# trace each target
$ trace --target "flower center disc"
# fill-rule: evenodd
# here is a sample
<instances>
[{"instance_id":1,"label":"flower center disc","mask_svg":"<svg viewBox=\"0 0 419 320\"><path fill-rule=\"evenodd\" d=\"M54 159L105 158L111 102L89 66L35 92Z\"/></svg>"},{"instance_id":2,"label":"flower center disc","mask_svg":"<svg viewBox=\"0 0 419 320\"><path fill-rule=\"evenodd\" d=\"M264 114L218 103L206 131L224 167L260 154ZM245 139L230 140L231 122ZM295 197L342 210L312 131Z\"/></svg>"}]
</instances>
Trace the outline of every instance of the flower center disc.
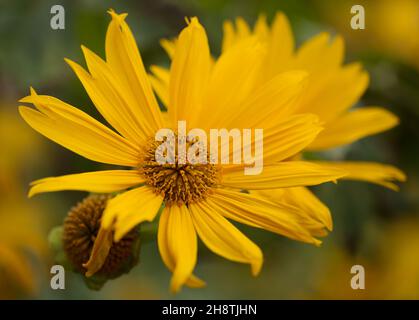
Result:
<instances>
[{"instance_id":1,"label":"flower center disc","mask_svg":"<svg viewBox=\"0 0 419 320\"><path fill-rule=\"evenodd\" d=\"M161 164L156 161L155 154L157 149L161 143L153 140L149 144L144 155L139 171L146 178L146 183L154 188L155 192L164 196L167 205L177 204L177 205L193 203L205 199L212 189L218 182L219 171L216 165L208 163L206 164L178 164L178 151L176 150L174 164Z\"/></svg>"}]
</instances>

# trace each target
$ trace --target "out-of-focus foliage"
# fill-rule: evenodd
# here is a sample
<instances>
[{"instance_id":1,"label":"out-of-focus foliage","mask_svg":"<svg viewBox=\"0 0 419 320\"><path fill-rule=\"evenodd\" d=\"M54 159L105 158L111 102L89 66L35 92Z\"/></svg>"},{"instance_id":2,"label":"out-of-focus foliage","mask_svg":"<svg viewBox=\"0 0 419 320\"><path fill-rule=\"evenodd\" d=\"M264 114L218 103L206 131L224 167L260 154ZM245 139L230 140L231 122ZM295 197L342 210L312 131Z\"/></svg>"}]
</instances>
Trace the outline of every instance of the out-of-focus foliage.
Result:
<instances>
[{"instance_id":1,"label":"out-of-focus foliage","mask_svg":"<svg viewBox=\"0 0 419 320\"><path fill-rule=\"evenodd\" d=\"M167 286L170 276L160 259L155 240L143 245L139 265L127 275L107 283L100 292L88 291L79 275L67 273L65 291L52 291L49 286L50 251L45 246L48 231L52 226L60 224L71 206L86 195L80 192L66 192L42 195L26 200L27 184L36 178L107 168L83 159L39 136L21 121L17 112L18 100L29 93L29 86L34 86L39 93L53 95L99 117L77 79L62 59L68 57L82 63L80 43L104 56L104 38L109 18L106 12L109 8L129 13L128 20L134 32L146 65L167 64L168 60L158 43L160 38L173 38L185 24L183 17L197 15L207 30L213 54L219 54L223 20L241 16L253 24L259 13L265 13L270 20L278 9L284 11L291 21L298 43L321 31L341 32L347 42L347 61L362 61L371 75L371 86L362 101L362 105L383 105L401 118L401 125L390 132L362 140L349 148L337 150L332 154L337 160L341 158L385 162L396 165L407 173L408 181L397 193L359 182L343 182L317 187L315 191L334 213L334 230L320 249L251 229L246 230L252 239L264 248L265 264L260 276L256 279L250 276L246 267L225 261L201 247L197 273L205 275L209 287L200 290L184 289L177 298L418 298L419 225L417 221L419 209L419 125L419 53L417 49L418 33L417 19L411 17L409 8L418 6L418 0L388 1L366 1L366 31L349 29L351 1L279 1L273 0L251 1L202 0L82 1L60 1L66 11L65 30L51 30L50 25L50 9L57 1L1 1L0 6L0 36L1 158L0 231L0 246L11 248L17 264L15 277L0 271L0 298L28 297L64 299L79 298L169 298ZM353 291L350 287L350 267L361 263L366 269L366 290ZM0 254L0 265L6 255Z\"/></svg>"}]
</instances>

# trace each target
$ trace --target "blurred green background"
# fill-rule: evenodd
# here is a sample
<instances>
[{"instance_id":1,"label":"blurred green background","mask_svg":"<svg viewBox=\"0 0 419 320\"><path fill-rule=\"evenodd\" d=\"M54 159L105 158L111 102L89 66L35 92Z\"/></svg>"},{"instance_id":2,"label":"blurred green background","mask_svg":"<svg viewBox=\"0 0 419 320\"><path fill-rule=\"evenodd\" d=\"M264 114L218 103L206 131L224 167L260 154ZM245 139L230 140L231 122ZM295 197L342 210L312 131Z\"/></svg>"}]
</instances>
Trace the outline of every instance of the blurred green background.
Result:
<instances>
[{"instance_id":1,"label":"blurred green background","mask_svg":"<svg viewBox=\"0 0 419 320\"><path fill-rule=\"evenodd\" d=\"M81 299L157 299L166 298L213 299L257 299L330 298L357 299L386 298L419 298L419 44L419 0L386 1L356 1L366 5L366 30L356 31L349 28L351 1L281 1L205 0L75 1L0 0L0 115L1 119L0 234L0 298ZM132 28L147 67L153 64L167 65L168 61L158 39L175 37L185 24L184 17L198 16L207 31L213 55L219 54L222 34L222 21L242 16L252 25L259 13L265 13L270 20L279 9L290 18L298 44L321 31L344 34L347 49L346 62L361 60L371 76L371 84L361 104L385 106L401 118L401 125L381 135L364 139L348 148L329 154L336 159L368 160L394 164L407 173L408 180L398 193L361 182L341 182L337 185L328 184L315 188L316 193L332 210L335 228L320 248L292 241L269 233L247 228L242 228L264 251L265 261L260 277L252 278L247 266L223 260L200 245L197 272L208 282L205 289L185 289L175 297L168 292L170 274L161 261L155 242L143 245L139 265L128 274L109 282L99 292L88 290L78 274L66 273L66 290L51 291L49 269L54 263L47 241L51 227L61 224L68 210L86 195L81 192L65 192L41 195L29 200L26 196L29 182L38 178L100 169L100 165L84 159L38 135L21 120L17 112L18 100L29 93L29 86L33 86L39 93L55 96L80 108L94 116L98 116L77 78L63 61L64 56L82 63L81 43L104 57L105 32L110 18L106 12L109 8L129 13L127 21ZM366 290L353 291L350 287L350 269L353 264L362 264L366 270ZM50 7L59 3L65 7L65 30L51 30L50 25Z\"/></svg>"}]
</instances>

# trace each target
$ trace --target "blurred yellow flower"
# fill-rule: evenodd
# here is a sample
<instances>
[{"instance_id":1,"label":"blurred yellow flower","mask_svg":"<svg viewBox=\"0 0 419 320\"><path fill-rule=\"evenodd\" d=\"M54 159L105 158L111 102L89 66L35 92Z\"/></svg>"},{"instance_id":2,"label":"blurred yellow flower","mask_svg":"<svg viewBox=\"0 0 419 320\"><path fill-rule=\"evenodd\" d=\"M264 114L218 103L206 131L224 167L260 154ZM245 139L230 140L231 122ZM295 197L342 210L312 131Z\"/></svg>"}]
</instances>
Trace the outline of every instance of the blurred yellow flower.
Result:
<instances>
[{"instance_id":1,"label":"blurred yellow flower","mask_svg":"<svg viewBox=\"0 0 419 320\"><path fill-rule=\"evenodd\" d=\"M415 0L400 0L396 1L386 0L376 0L370 1L362 0L355 3L364 6L366 18L366 26L364 30L352 30L348 21L350 21L350 12L349 8L353 5L353 1L340 1L333 4L333 10L330 8L329 3L323 2L325 6L322 11L330 22L349 38L353 47L359 50L372 49L392 57L398 59L419 69L419 1Z\"/></svg>"},{"instance_id":2,"label":"blurred yellow flower","mask_svg":"<svg viewBox=\"0 0 419 320\"><path fill-rule=\"evenodd\" d=\"M15 197L9 194L7 202L2 199L0 207L0 299L7 299L28 296L33 296L37 292L39 285L35 271L34 258L41 258L46 256L46 234L42 232L40 215L35 208L20 204L25 197Z\"/></svg>"},{"instance_id":3,"label":"blurred yellow flower","mask_svg":"<svg viewBox=\"0 0 419 320\"><path fill-rule=\"evenodd\" d=\"M248 81L245 72L249 72L243 64L236 70L232 70L230 76L232 82L237 84L247 81L248 90L260 91L265 90L265 99L259 104L256 112L243 112L250 120L256 113L265 116L264 122L274 125L279 113L281 119L303 113L311 113L318 116L324 128L303 151L321 151L349 144L367 136L387 130L398 124L398 118L390 112L377 106L350 109L360 98L368 86L368 75L359 63L343 64L344 56L344 40L339 36L331 41L329 33L322 33L306 41L299 49L295 49L294 38L289 22L283 13L277 13L270 28L264 16L260 16L253 29L240 17L233 23L227 20L224 24L224 35L222 45L222 54L216 63L221 66L225 57L237 52L243 52L243 48L260 46L264 49L258 52L250 63L254 66L251 71L254 81ZM349 173L341 179L360 180L375 183L397 191L396 181L405 181L406 177L403 172L393 166L369 162L316 162L320 164L334 166ZM329 210L307 189L298 187L282 189L258 191L254 192L274 202L286 203L301 208L315 216L330 216ZM310 76L304 81L302 93L294 103L278 108L278 100L282 98L273 91L269 92L266 88L277 88L280 77L293 70L305 70ZM153 65L151 79L154 88L163 103L168 104L169 70ZM160 43L173 60L178 42L163 39ZM214 110L206 116L208 120L218 116L229 117L228 109ZM240 94L234 87L225 86L225 90L229 90L231 95ZM332 226L331 220L328 225Z\"/></svg>"},{"instance_id":4,"label":"blurred yellow flower","mask_svg":"<svg viewBox=\"0 0 419 320\"><path fill-rule=\"evenodd\" d=\"M349 144L368 136L390 129L398 124L398 117L383 108L374 106L351 109L358 101L368 86L368 75L359 63L343 64L344 56L344 39L338 35L333 41L328 33L322 33L304 42L298 50L295 49L294 38L288 19L283 13L277 13L270 28L264 15L260 16L252 30L242 17L237 18L234 25L231 21L224 22L224 34L222 46L222 55L219 60L229 52L238 51L239 47L262 45L266 50L260 50L253 62L255 66L253 73L255 79L252 84L255 90L262 84L274 86L283 73L293 70L303 70L309 73L298 101L285 109L280 110L282 117L288 117L294 114L311 113L318 116L324 128L304 150L309 151L321 151ZM364 162L341 162L323 163L341 168L349 173L342 179L350 179L367 181L385 186L394 190L398 189L394 181L405 181L405 175L395 167L381 164ZM150 77L154 87L163 102L167 100L168 70L155 66L151 69L154 75ZM271 93L268 100L259 106L258 112L264 115L272 115L276 111L273 107L279 98ZM169 56L173 57L177 42L163 39L162 44ZM240 79L240 74L234 73L235 80ZM275 116L265 120L273 123ZM209 118L217 116L215 112L208 115Z\"/></svg>"},{"instance_id":5,"label":"blurred yellow flower","mask_svg":"<svg viewBox=\"0 0 419 320\"><path fill-rule=\"evenodd\" d=\"M30 194L63 190L81 190L103 193L115 192L129 189L109 201L102 220L101 237L115 230L114 237L117 242L139 223L154 220L162 206L158 232L158 245L163 261L173 273L171 284L172 291L178 291L183 284L193 287L200 287L205 283L192 274L197 260L197 236L214 252L233 261L250 264L253 275L259 274L263 260L261 249L237 229L228 219L273 232L301 241L318 245L320 241L313 236L325 234L324 229L331 228L330 214L322 205L319 216L306 211L309 207L269 201L255 194L242 193L243 189L269 189L313 185L338 179L344 175L346 171L324 165L301 161L286 161L312 143L321 129L317 115L291 115L284 117L283 109L294 109L306 81L306 73L293 71L281 74L273 82L260 86L258 91L253 91L254 76L262 48L246 43L230 50L215 63L211 60L206 32L195 17L179 35L170 72L167 101L168 114L163 116L155 98L134 38L125 20L127 14L120 14L110 11L112 18L106 37L106 62L86 48L82 47L89 71L72 61L67 61L79 78L97 109L118 133L108 128L80 110L53 97L37 95L33 89L30 96L23 98L21 102L34 104L37 110L23 106L19 108L21 115L31 127L55 142L93 161L132 168L134 170L115 170L92 172L43 179L33 182ZM261 175L243 175L243 165L188 164L160 165L155 158L155 133L162 128L175 128L178 120L185 120L191 128L264 128L264 169ZM104 259L91 259L86 265L88 275L94 274L102 265ZM97 256L105 257L109 247L96 241L93 251L103 253Z\"/></svg>"},{"instance_id":6,"label":"blurred yellow flower","mask_svg":"<svg viewBox=\"0 0 419 320\"><path fill-rule=\"evenodd\" d=\"M327 261L323 268L319 268L317 272L312 274L313 293L305 296L305 298L316 299L419 299L419 254L417 249L419 245L419 224L417 219L407 219L393 222L381 228L379 234L374 239L372 248L362 255L352 256L342 248L332 248L326 252L322 260ZM350 271L353 265L363 265L365 272L365 290L353 290L350 285L351 276Z\"/></svg>"},{"instance_id":7,"label":"blurred yellow flower","mask_svg":"<svg viewBox=\"0 0 419 320\"><path fill-rule=\"evenodd\" d=\"M380 296L386 299L419 299L419 253L418 249L419 245L419 221L416 219L406 219L406 220L393 223L386 228L379 240L379 253L380 273L376 296Z\"/></svg>"},{"instance_id":8,"label":"blurred yellow flower","mask_svg":"<svg viewBox=\"0 0 419 320\"><path fill-rule=\"evenodd\" d=\"M26 197L19 180L20 176L20 171L28 157L28 143L41 149L38 139L31 134L14 113L0 109L0 135L2 142L3 153L0 159L0 192L1 196L0 207L0 299L9 299L26 297L35 295L39 288L38 278L35 272L36 260L46 257L46 241L42 226L44 222L42 213L34 206L29 207L26 202Z\"/></svg>"}]
</instances>

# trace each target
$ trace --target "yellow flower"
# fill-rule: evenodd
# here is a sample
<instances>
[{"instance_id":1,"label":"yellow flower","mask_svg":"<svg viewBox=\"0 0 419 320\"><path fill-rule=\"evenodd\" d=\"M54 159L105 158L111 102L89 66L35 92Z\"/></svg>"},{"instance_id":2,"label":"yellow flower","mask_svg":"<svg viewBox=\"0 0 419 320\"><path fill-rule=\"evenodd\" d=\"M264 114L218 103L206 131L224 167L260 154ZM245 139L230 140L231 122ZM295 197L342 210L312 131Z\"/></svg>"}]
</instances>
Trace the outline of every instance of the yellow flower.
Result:
<instances>
[{"instance_id":1,"label":"yellow flower","mask_svg":"<svg viewBox=\"0 0 419 320\"><path fill-rule=\"evenodd\" d=\"M391 0L370 1L364 0L357 1L357 5L361 5L365 8L366 18L366 28L360 32L355 31L349 27L349 22L351 18L349 8L353 5L353 1L345 0L338 3L333 3L333 9L328 2L317 2L324 13L327 20L345 34L357 50L372 49L390 56L419 69L419 1L415 0L401 0L397 1L397 5Z\"/></svg>"},{"instance_id":2,"label":"yellow flower","mask_svg":"<svg viewBox=\"0 0 419 320\"><path fill-rule=\"evenodd\" d=\"M315 299L419 299L419 253L417 249L419 245L419 224L417 218L404 218L402 219L394 219L389 223L380 228L379 233L374 236L373 246L363 254L351 255L342 248L330 247L323 260L327 261L324 266L320 267L319 272L312 274L313 291L303 298ZM349 271L353 265L362 265L365 269L365 290L353 290L350 285ZM413 216L418 216L415 212Z\"/></svg>"},{"instance_id":3,"label":"yellow flower","mask_svg":"<svg viewBox=\"0 0 419 320\"><path fill-rule=\"evenodd\" d=\"M42 146L19 120L16 114L6 111L5 108L0 110L0 135L2 142L3 152L0 162L0 268L0 299L12 299L26 297L33 297L39 289L34 261L39 262L41 258L46 258L46 241L42 226L46 222L39 209L28 205L25 201L25 196L20 185L19 174L21 168L28 164L21 161L30 155L27 149L28 144L35 146L41 150Z\"/></svg>"},{"instance_id":4,"label":"yellow flower","mask_svg":"<svg viewBox=\"0 0 419 320\"><path fill-rule=\"evenodd\" d=\"M46 242L39 222L40 212L34 208L22 203L24 196L18 197L9 193L7 200L2 199L0 207L0 299L7 299L25 296L33 296L39 288L39 284L35 272L35 266L31 257L31 252L38 259L46 256Z\"/></svg>"},{"instance_id":5,"label":"yellow flower","mask_svg":"<svg viewBox=\"0 0 419 320\"><path fill-rule=\"evenodd\" d=\"M18 107L22 116L30 126L53 141L93 161L131 168L75 174L38 180L32 183L30 194L63 190L83 190L92 192L105 193L127 190L109 201L102 220L102 235L104 239L113 229L115 241L119 240L137 224L154 220L162 207L158 231L158 245L163 261L172 272L171 289L176 292L185 284L192 287L200 287L205 283L192 274L197 260L197 241L198 237L214 252L230 260L250 264L253 275L259 274L263 259L260 248L238 230L228 219L271 231L297 240L315 244L321 243L312 235L323 234L320 230L331 227L329 211L317 216L302 206L271 202L256 195L245 193L241 190L306 186L336 180L345 174L343 170L303 161L286 161L310 144L321 130L318 118L309 114L286 116L280 114L288 108L293 108L304 86L306 73L297 71L285 73L273 81L253 91L254 73L257 69L261 47L245 44L229 51L213 64L205 31L196 18L192 18L178 39L170 72L167 101L169 115L163 116L156 101L133 35L125 21L126 15L110 11L112 18L106 37L106 62L83 46L88 72L75 62L66 60L79 78L97 109L116 131L110 129L78 109L53 97L40 95L31 90L31 95L22 99L23 103L32 103L38 110L23 106ZM264 171L259 175L243 175L243 165L174 165L169 168L156 163L154 134L161 128L175 128L178 120L185 120L191 128L264 128ZM103 259L87 263L88 273L92 274L99 269ZM97 253L101 249L99 244L92 249Z\"/></svg>"},{"instance_id":6,"label":"yellow flower","mask_svg":"<svg viewBox=\"0 0 419 320\"><path fill-rule=\"evenodd\" d=\"M318 116L324 129L306 146L305 151L321 151L350 144L362 138L390 129L398 124L398 117L381 107L373 106L351 109L358 101L368 86L369 78L367 72L363 70L360 63L343 64L344 56L344 39L338 36L332 40L328 33L322 33L304 42L300 48L295 49L294 38L289 22L283 13L277 13L270 28L267 23L265 16L260 16L253 29L239 16L233 24L230 20L225 22L221 57L247 44L258 43L266 47L253 62L260 65L259 70L254 71L254 89L263 84L274 84L283 73L292 70L305 70L309 74L302 94L298 102L285 109L279 109L283 118L299 113L310 113ZM402 172L393 166L376 163L364 162L318 162L323 164L335 166L349 172L343 179L360 180L379 184L397 191L398 187L394 182L405 181L406 177ZM154 65L151 78L153 86L163 102L167 102L168 71ZM258 113L278 112L273 107L276 102L277 97L273 95L263 104L259 104ZM163 40L161 44L171 58L177 45L176 41ZM240 73L236 73L231 75L240 79ZM276 196L289 190L281 190ZM275 116L268 121L275 122Z\"/></svg>"}]
</instances>

